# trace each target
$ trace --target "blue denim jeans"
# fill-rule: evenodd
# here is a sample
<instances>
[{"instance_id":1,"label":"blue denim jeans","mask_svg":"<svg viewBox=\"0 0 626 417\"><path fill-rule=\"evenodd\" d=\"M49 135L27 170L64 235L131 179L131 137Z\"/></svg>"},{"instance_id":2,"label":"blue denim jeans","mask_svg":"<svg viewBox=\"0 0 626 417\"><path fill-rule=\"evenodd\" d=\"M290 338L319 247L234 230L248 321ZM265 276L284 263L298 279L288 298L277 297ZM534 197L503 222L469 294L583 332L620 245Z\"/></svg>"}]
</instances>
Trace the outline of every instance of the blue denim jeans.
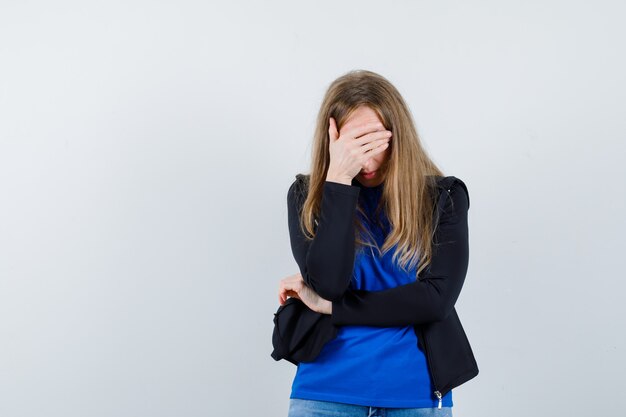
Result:
<instances>
[{"instance_id":1,"label":"blue denim jeans","mask_svg":"<svg viewBox=\"0 0 626 417\"><path fill-rule=\"evenodd\" d=\"M437 407L415 408L385 408L365 406L334 402L291 398L289 405L288 417L452 417L452 407L443 407L439 410Z\"/></svg>"}]
</instances>

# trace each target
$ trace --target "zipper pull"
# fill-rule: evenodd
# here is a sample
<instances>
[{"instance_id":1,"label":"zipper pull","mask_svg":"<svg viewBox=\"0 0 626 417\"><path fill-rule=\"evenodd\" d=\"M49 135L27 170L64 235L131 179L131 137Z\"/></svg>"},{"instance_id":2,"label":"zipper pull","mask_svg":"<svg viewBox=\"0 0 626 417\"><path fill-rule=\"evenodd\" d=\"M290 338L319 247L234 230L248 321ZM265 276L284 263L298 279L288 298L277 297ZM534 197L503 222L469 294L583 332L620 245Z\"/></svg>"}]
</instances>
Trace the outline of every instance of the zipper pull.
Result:
<instances>
[{"instance_id":1,"label":"zipper pull","mask_svg":"<svg viewBox=\"0 0 626 417\"><path fill-rule=\"evenodd\" d=\"M439 400L438 405L438 409L441 409L442 407L442 397L441 393L437 390L433 392L435 393L435 394Z\"/></svg>"}]
</instances>

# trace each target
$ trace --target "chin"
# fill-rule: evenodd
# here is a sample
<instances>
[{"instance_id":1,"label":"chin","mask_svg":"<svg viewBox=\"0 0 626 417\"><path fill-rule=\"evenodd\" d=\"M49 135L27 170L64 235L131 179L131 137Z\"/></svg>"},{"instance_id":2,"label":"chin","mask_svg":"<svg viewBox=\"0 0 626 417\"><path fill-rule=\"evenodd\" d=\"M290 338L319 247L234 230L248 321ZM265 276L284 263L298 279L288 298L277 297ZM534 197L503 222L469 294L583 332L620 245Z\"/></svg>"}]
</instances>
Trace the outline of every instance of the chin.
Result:
<instances>
[{"instance_id":1,"label":"chin","mask_svg":"<svg viewBox=\"0 0 626 417\"><path fill-rule=\"evenodd\" d=\"M382 183L384 179L381 179L379 175L375 176L374 178L368 179L364 178L361 174L359 174L358 179L363 185L372 186L376 186Z\"/></svg>"}]
</instances>

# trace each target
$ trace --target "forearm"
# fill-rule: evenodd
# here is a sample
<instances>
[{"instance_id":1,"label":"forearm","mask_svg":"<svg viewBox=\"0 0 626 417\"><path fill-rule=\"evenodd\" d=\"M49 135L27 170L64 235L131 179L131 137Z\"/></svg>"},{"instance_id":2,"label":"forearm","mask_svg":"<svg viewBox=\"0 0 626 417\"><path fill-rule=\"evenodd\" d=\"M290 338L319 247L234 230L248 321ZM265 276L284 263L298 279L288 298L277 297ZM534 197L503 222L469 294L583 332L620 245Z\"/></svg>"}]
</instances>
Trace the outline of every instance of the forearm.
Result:
<instances>
[{"instance_id":1,"label":"forearm","mask_svg":"<svg viewBox=\"0 0 626 417\"><path fill-rule=\"evenodd\" d=\"M289 214L289 228L293 253L304 280L318 295L327 300L339 299L348 287L351 279L355 256L354 221L360 188L359 187L327 180L324 185L318 223L313 240L306 240L300 227L300 214L301 208L293 184L288 194Z\"/></svg>"}]
</instances>

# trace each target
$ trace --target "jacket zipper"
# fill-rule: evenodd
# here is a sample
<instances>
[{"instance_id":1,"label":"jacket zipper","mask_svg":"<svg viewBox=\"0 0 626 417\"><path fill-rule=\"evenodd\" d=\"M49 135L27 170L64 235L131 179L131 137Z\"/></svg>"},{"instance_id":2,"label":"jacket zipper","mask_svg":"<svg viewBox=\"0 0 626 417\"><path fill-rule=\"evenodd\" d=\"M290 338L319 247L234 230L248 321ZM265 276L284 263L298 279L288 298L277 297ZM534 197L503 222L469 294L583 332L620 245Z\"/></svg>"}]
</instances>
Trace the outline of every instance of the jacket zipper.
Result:
<instances>
[{"instance_id":1,"label":"jacket zipper","mask_svg":"<svg viewBox=\"0 0 626 417\"><path fill-rule=\"evenodd\" d=\"M438 385L435 378L435 373L434 373L430 356L430 352L426 338L424 336L424 332L420 327L420 332L424 346L425 346L427 362L431 371L431 377L433 381L433 384L435 388L434 394L438 399L438 409L442 409L442 395L438 388Z\"/></svg>"}]
</instances>

